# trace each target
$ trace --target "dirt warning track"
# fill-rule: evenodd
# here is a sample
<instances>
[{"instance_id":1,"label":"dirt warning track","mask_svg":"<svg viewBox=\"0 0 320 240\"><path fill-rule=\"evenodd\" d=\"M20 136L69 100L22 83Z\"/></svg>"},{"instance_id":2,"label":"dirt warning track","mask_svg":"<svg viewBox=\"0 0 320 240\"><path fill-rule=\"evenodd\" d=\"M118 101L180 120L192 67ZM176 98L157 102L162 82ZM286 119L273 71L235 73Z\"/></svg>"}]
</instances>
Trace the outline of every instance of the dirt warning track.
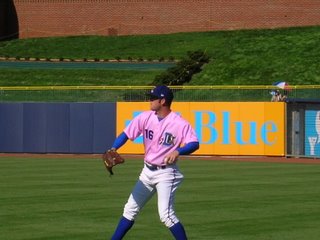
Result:
<instances>
[{"instance_id":1,"label":"dirt warning track","mask_svg":"<svg viewBox=\"0 0 320 240\"><path fill-rule=\"evenodd\" d=\"M288 164L292 163L311 164L320 164L320 158L291 157L273 156L219 156L205 155L207 156L201 155L193 155L191 156L180 156L181 159L197 160L214 161L227 161L260 162L288 163ZM42 154L20 153L19 154L15 153L0 153L0 160L4 157L10 157L33 158L87 158L100 159L102 155L100 154L54 154L48 153ZM143 155L139 155L123 154L124 159L143 159Z\"/></svg>"}]
</instances>

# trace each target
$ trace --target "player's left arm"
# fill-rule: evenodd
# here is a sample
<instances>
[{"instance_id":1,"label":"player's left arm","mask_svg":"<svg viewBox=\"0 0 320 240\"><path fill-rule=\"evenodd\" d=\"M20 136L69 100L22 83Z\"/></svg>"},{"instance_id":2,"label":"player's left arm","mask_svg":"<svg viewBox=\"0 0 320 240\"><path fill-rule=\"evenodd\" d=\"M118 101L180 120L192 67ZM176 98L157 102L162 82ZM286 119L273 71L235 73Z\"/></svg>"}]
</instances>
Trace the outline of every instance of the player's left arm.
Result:
<instances>
[{"instance_id":1,"label":"player's left arm","mask_svg":"<svg viewBox=\"0 0 320 240\"><path fill-rule=\"evenodd\" d=\"M196 142L190 142L186 144L182 147L177 148L176 151L180 152L179 153L179 155L186 155L190 154L199 149L199 142L195 141Z\"/></svg>"},{"instance_id":2,"label":"player's left arm","mask_svg":"<svg viewBox=\"0 0 320 240\"><path fill-rule=\"evenodd\" d=\"M186 144L182 147L177 148L177 149L169 154L165 157L164 162L167 164L171 164L175 163L178 159L178 156L181 155L187 155L192 153L198 149L199 149L199 142L195 141L196 142L190 142Z\"/></svg>"},{"instance_id":3,"label":"player's left arm","mask_svg":"<svg viewBox=\"0 0 320 240\"><path fill-rule=\"evenodd\" d=\"M183 128L182 133L185 143L186 144L177 148L177 149L166 156L165 157L164 162L167 164L171 164L175 163L178 159L178 156L181 155L187 155L192 153L198 149L199 149L199 141L194 130L191 126L190 124L186 124Z\"/></svg>"},{"instance_id":4,"label":"player's left arm","mask_svg":"<svg viewBox=\"0 0 320 240\"><path fill-rule=\"evenodd\" d=\"M186 124L186 125L183 130L184 145L180 145L180 147L175 150L178 151L179 155L186 155L190 154L199 149L199 141L197 136L194 130L191 126L190 124Z\"/></svg>"}]
</instances>

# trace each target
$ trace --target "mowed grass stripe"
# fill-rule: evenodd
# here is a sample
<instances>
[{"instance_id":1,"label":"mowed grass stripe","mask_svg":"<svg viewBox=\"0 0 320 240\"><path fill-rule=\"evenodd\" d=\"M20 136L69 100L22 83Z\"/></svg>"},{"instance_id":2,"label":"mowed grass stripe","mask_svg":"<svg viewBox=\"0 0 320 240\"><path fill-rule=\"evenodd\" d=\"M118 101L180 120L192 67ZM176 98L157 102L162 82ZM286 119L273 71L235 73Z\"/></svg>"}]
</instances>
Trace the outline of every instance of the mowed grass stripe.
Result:
<instances>
[{"instance_id":1,"label":"mowed grass stripe","mask_svg":"<svg viewBox=\"0 0 320 240\"><path fill-rule=\"evenodd\" d=\"M188 233L189 239L246 240L254 239L269 240L304 239L313 240L320 239L320 212L319 195L320 165L218 161L183 160L182 158L179 165L186 178L176 196L176 210ZM128 159L125 164L116 167L114 176L110 178L99 159L44 158L26 158L4 157L0 158L0 229L1 239L9 240L54 239L60 240L109 239L122 213L122 209L142 167L142 161ZM127 240L148 239L172 239L170 232L159 222L155 197L148 204L139 216L134 227L127 235Z\"/></svg>"}]
</instances>

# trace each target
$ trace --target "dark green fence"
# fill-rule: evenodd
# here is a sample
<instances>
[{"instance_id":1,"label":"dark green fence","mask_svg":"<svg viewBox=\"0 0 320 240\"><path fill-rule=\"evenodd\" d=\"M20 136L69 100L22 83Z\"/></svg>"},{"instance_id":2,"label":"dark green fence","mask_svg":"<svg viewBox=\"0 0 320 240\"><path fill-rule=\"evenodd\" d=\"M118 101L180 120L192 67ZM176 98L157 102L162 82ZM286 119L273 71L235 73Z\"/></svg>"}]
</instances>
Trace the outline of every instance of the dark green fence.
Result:
<instances>
[{"instance_id":1,"label":"dark green fence","mask_svg":"<svg viewBox=\"0 0 320 240\"><path fill-rule=\"evenodd\" d=\"M150 86L48 86L39 86L35 87L0 87L0 102L120 102L147 101L146 93L148 93L152 87ZM175 96L175 101L206 102L246 102L271 101L271 92L275 90L279 90L282 94L286 94L288 98L303 99L320 99L320 85L301 85L299 86L292 86L286 90L276 88L273 86L172 86Z\"/></svg>"}]
</instances>

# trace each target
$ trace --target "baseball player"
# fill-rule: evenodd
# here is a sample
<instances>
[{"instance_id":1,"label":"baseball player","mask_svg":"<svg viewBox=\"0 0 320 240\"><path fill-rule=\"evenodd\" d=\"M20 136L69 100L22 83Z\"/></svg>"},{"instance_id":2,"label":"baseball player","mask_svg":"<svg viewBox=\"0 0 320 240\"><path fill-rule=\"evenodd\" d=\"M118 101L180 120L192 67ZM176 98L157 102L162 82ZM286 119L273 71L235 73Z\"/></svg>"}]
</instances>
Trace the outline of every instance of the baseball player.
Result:
<instances>
[{"instance_id":1,"label":"baseball player","mask_svg":"<svg viewBox=\"0 0 320 240\"><path fill-rule=\"evenodd\" d=\"M128 200L124 207L123 214L111 239L116 240L121 240L132 226L137 215L151 197L157 192L158 198L158 211L161 221L168 227L175 239L184 240L187 238L183 225L177 217L174 210L174 199L176 190L183 179L183 175L179 170L176 164L179 156L190 154L199 148L199 141L191 125L179 115L171 110L171 103L173 99L173 94L171 89L164 85L160 85L151 90L150 96L150 111L143 112L133 119L120 135L115 140L111 150L116 150L126 143L128 139L133 140L142 134L143 138L145 152L144 161L144 166L141 172L138 180L130 195Z\"/></svg>"}]
</instances>

